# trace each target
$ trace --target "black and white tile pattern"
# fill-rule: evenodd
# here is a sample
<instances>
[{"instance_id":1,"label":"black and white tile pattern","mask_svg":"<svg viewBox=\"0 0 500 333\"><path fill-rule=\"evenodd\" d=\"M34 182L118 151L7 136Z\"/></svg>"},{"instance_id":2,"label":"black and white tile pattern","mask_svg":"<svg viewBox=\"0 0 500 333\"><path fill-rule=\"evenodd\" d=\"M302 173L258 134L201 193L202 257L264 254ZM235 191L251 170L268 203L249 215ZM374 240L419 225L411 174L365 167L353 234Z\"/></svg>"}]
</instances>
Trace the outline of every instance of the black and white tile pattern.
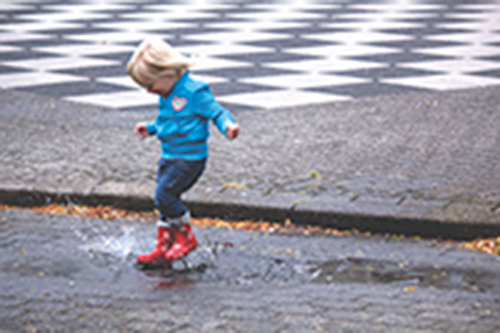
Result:
<instances>
[{"instance_id":1,"label":"black and white tile pattern","mask_svg":"<svg viewBox=\"0 0 500 333\"><path fill-rule=\"evenodd\" d=\"M44 94L67 100L121 109L144 109L156 106L156 97L138 89L126 75L125 65L135 46L147 35L161 36L184 53L198 59L192 74L210 84L219 101L235 109L268 109L314 103L349 100L354 98L384 94L461 89L500 84L500 1L405 0L269 1L250 0L246 1L183 1L83 0L76 2L57 0L3 0L0 4L0 87Z\"/></svg>"}]
</instances>

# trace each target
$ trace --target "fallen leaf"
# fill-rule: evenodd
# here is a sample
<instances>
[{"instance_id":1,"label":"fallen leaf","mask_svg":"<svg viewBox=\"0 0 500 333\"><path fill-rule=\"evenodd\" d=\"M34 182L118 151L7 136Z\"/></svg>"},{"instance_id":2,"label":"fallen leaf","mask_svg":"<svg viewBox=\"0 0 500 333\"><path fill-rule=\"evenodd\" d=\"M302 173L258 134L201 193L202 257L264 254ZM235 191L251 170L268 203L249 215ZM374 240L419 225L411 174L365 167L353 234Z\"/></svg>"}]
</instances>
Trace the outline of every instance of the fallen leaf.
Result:
<instances>
[{"instance_id":1,"label":"fallen leaf","mask_svg":"<svg viewBox=\"0 0 500 333\"><path fill-rule=\"evenodd\" d=\"M245 189L247 186L244 184L238 183L234 181L229 182L223 183L222 188L225 189L231 189L229 188L240 190Z\"/></svg>"},{"instance_id":2,"label":"fallen leaf","mask_svg":"<svg viewBox=\"0 0 500 333\"><path fill-rule=\"evenodd\" d=\"M296 206L302 203L304 203L308 201L306 198L300 198L302 199L298 199L293 202L292 206Z\"/></svg>"},{"instance_id":3,"label":"fallen leaf","mask_svg":"<svg viewBox=\"0 0 500 333\"><path fill-rule=\"evenodd\" d=\"M403 288L404 292L411 292L416 290L417 288L417 286L413 285L414 286L409 286L404 288L404 290Z\"/></svg>"}]
</instances>

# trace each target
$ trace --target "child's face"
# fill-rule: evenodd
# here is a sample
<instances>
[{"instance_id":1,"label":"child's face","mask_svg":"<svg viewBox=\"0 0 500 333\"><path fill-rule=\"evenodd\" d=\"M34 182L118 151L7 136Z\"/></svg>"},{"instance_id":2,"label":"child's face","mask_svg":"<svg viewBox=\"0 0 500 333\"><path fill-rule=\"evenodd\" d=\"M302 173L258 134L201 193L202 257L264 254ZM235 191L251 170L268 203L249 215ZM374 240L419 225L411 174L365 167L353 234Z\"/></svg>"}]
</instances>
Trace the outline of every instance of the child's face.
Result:
<instances>
[{"instance_id":1,"label":"child's face","mask_svg":"<svg viewBox=\"0 0 500 333\"><path fill-rule=\"evenodd\" d=\"M164 97L168 96L170 92L175 84L178 78L177 76L172 76L168 75L170 76L164 76L154 80L155 81L151 81L147 87L147 91L150 93L154 93Z\"/></svg>"}]
</instances>

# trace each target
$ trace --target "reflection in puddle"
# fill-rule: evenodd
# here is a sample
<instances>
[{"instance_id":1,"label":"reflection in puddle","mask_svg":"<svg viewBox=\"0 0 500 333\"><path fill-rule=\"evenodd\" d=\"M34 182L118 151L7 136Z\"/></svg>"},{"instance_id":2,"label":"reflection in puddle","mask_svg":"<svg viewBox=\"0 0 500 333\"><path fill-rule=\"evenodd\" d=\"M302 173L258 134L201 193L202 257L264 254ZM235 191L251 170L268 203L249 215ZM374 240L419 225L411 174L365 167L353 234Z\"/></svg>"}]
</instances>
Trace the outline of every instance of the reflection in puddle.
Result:
<instances>
[{"instance_id":1,"label":"reflection in puddle","mask_svg":"<svg viewBox=\"0 0 500 333\"><path fill-rule=\"evenodd\" d=\"M381 284L390 284L404 287L409 286L421 285L427 287L449 289L463 289L477 291L485 291L493 287L484 281L491 278L480 272L461 271L457 269L452 270L436 267L422 267L386 261L380 261L357 258L344 258L346 259L321 262L310 262L301 270L306 270L310 275L310 281L314 283L358 283Z\"/></svg>"}]
</instances>

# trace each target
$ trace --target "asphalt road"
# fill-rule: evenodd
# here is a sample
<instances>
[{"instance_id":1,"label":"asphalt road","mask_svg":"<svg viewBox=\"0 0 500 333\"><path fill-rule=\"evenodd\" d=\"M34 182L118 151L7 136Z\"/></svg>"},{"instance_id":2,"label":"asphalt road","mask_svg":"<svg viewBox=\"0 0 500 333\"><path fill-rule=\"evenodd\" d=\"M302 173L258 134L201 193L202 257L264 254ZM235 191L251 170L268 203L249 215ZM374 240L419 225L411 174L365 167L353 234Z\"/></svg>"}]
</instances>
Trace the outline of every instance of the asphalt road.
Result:
<instances>
[{"instance_id":1,"label":"asphalt road","mask_svg":"<svg viewBox=\"0 0 500 333\"><path fill-rule=\"evenodd\" d=\"M214 228L198 228L194 230L203 245L184 262L176 262L172 270L143 272L134 268L133 263L137 253L150 249L154 243L154 225L142 222L94 220L36 214L28 210L0 211L0 325L2 332L69 330L112 331L247 332L359 332L492 332L500 330L500 260L496 257L461 249L456 246L436 241L356 236L316 236L271 234Z\"/></svg>"}]
</instances>

